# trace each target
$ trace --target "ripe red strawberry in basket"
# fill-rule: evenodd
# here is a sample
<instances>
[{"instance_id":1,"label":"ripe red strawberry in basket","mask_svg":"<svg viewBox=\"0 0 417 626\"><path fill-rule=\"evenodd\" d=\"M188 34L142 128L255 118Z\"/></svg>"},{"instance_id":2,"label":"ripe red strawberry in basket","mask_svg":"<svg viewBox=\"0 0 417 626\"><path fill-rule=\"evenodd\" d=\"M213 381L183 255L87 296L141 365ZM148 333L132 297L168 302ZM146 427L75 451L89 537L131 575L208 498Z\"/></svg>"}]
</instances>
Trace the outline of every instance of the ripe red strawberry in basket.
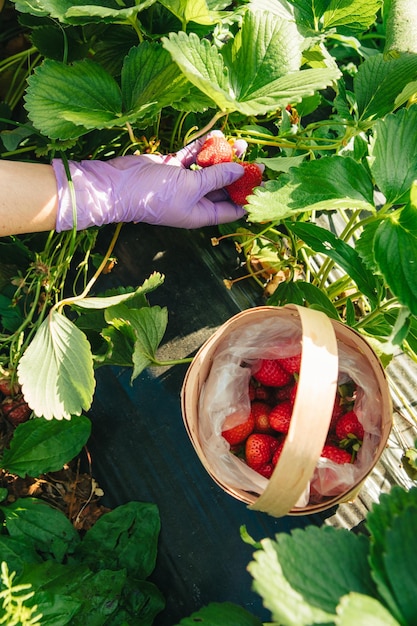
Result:
<instances>
[{"instance_id":1,"label":"ripe red strawberry in basket","mask_svg":"<svg viewBox=\"0 0 417 626\"><path fill-rule=\"evenodd\" d=\"M260 186L262 181L262 173L260 168L254 163L240 161L240 163L245 169L243 176L229 185L225 187L232 201L239 205L243 205L247 203L247 197L252 194L254 188Z\"/></svg>"},{"instance_id":2,"label":"ripe red strawberry in basket","mask_svg":"<svg viewBox=\"0 0 417 626\"><path fill-rule=\"evenodd\" d=\"M225 162L231 162L233 158L233 151L232 147L223 136L214 135L208 138L204 143L196 159L197 164L201 167L206 167Z\"/></svg>"},{"instance_id":3,"label":"ripe red strawberry in basket","mask_svg":"<svg viewBox=\"0 0 417 626\"><path fill-rule=\"evenodd\" d=\"M269 422L272 429L281 433L288 433L289 428L292 415L293 407L292 403L288 400L280 403L275 406L271 410L269 414Z\"/></svg>"},{"instance_id":4,"label":"ripe red strawberry in basket","mask_svg":"<svg viewBox=\"0 0 417 626\"><path fill-rule=\"evenodd\" d=\"M267 403L259 401L254 401L251 405L251 412L254 417L254 432L265 433L270 434L272 430L269 421L269 415L271 408Z\"/></svg>"},{"instance_id":5,"label":"ripe red strawberry in basket","mask_svg":"<svg viewBox=\"0 0 417 626\"><path fill-rule=\"evenodd\" d=\"M253 432L255 423L255 418L251 411L248 418L242 423L222 431L222 435L231 446L234 446L243 443L252 432Z\"/></svg>"},{"instance_id":6,"label":"ripe red strawberry in basket","mask_svg":"<svg viewBox=\"0 0 417 626\"><path fill-rule=\"evenodd\" d=\"M258 433L252 433L247 439L245 447L245 457L247 465L253 469L258 470L267 464L271 462L275 449L279 443L277 439L271 435Z\"/></svg>"},{"instance_id":7,"label":"ripe red strawberry in basket","mask_svg":"<svg viewBox=\"0 0 417 626\"><path fill-rule=\"evenodd\" d=\"M301 353L290 357L286 357L278 360L281 367L290 373L293 374L299 373L301 364Z\"/></svg>"},{"instance_id":8,"label":"ripe red strawberry in basket","mask_svg":"<svg viewBox=\"0 0 417 626\"><path fill-rule=\"evenodd\" d=\"M338 464L352 463L352 455L346 450L342 449L337 446L330 444L326 444L323 448L321 455L322 457L327 458L332 461Z\"/></svg>"},{"instance_id":9,"label":"ripe red strawberry in basket","mask_svg":"<svg viewBox=\"0 0 417 626\"><path fill-rule=\"evenodd\" d=\"M281 367L277 359L261 359L258 370L253 373L254 378L263 385L275 387L281 387L290 383L293 379L292 375Z\"/></svg>"},{"instance_id":10,"label":"ripe red strawberry in basket","mask_svg":"<svg viewBox=\"0 0 417 626\"><path fill-rule=\"evenodd\" d=\"M358 441L362 441L364 436L364 431L363 427L358 418L355 412L351 410L340 417L337 422L335 428L336 435L340 442L349 439Z\"/></svg>"},{"instance_id":11,"label":"ripe red strawberry in basket","mask_svg":"<svg viewBox=\"0 0 417 626\"><path fill-rule=\"evenodd\" d=\"M276 449L273 455L272 460L272 465L275 467L280 457L284 446L285 440L286 439L281 439L283 440L280 440Z\"/></svg>"}]
</instances>

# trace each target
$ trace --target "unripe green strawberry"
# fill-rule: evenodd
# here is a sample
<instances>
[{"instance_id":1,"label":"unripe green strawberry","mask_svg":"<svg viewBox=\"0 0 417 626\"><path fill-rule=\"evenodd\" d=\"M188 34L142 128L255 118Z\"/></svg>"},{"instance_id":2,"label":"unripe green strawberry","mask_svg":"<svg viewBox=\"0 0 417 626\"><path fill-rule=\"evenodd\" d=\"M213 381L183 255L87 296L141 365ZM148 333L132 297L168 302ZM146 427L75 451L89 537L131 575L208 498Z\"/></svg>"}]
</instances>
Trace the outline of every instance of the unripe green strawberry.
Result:
<instances>
[{"instance_id":1,"label":"unripe green strawberry","mask_svg":"<svg viewBox=\"0 0 417 626\"><path fill-rule=\"evenodd\" d=\"M196 163L201 167L206 167L225 162L231 162L233 158L233 150L231 146L224 137L215 135L208 138L204 143L196 159Z\"/></svg>"},{"instance_id":2,"label":"unripe green strawberry","mask_svg":"<svg viewBox=\"0 0 417 626\"><path fill-rule=\"evenodd\" d=\"M251 163L242 161L238 163L246 169L240 178L229 185L225 187L232 201L240 205L245 205L247 202L247 197L252 194L254 188L260 186L262 181L262 173L259 167L255 163Z\"/></svg>"}]
</instances>

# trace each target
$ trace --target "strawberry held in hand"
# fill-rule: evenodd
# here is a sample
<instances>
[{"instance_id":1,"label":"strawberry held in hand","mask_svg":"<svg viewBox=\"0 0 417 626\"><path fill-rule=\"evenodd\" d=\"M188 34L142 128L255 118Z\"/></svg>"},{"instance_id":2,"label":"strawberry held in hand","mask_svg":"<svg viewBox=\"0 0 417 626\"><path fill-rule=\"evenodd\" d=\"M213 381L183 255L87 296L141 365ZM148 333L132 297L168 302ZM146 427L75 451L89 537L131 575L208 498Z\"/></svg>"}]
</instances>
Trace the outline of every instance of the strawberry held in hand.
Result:
<instances>
[{"instance_id":1,"label":"strawberry held in hand","mask_svg":"<svg viewBox=\"0 0 417 626\"><path fill-rule=\"evenodd\" d=\"M262 172L258 165L254 163L239 161L239 164L243 166L245 169L243 176L234 182L225 187L232 201L239 205L243 205L247 203L247 197L252 194L254 188L260 186L262 181Z\"/></svg>"},{"instance_id":2,"label":"strawberry held in hand","mask_svg":"<svg viewBox=\"0 0 417 626\"><path fill-rule=\"evenodd\" d=\"M233 158L233 151L232 147L225 138L224 136L213 135L206 140L196 158L196 163L201 167L208 167L217 164L227 162L231 162Z\"/></svg>"}]
</instances>

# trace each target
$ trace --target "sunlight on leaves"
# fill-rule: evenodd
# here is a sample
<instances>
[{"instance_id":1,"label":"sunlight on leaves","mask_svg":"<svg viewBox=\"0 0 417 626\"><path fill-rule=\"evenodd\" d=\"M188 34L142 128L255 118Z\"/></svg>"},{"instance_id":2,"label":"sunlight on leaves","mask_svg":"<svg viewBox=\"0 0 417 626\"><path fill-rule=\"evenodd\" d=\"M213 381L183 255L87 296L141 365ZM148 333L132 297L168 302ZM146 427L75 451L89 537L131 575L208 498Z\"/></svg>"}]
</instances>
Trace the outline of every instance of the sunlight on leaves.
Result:
<instances>
[{"instance_id":1,"label":"sunlight on leaves","mask_svg":"<svg viewBox=\"0 0 417 626\"><path fill-rule=\"evenodd\" d=\"M327 86L338 78L340 74L336 67L321 67L313 69L299 70L301 62L301 38L294 23L265 12L246 12L240 35L230 45L233 52L229 55L232 60L227 62L220 52L205 39L201 40L194 34L172 33L162 40L164 46L189 80L215 102L219 109L225 111L238 111L247 115L254 115L268 112L286 104L298 102L304 97Z\"/></svg>"},{"instance_id":2,"label":"sunlight on leaves","mask_svg":"<svg viewBox=\"0 0 417 626\"><path fill-rule=\"evenodd\" d=\"M92 401L95 385L91 348L85 336L69 319L53 310L47 319L43 322L31 343L21 358L18 368L18 376L26 400L36 415L48 419L70 419L72 415L80 415L83 410L89 410Z\"/></svg>"}]
</instances>

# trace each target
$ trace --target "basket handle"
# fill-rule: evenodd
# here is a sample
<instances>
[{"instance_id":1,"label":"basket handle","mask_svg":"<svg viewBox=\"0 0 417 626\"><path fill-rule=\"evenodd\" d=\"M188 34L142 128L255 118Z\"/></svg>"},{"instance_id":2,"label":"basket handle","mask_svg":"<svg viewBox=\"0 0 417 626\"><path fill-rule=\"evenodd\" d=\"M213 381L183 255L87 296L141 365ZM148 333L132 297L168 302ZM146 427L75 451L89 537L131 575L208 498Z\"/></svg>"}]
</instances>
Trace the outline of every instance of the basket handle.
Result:
<instances>
[{"instance_id":1,"label":"basket handle","mask_svg":"<svg viewBox=\"0 0 417 626\"><path fill-rule=\"evenodd\" d=\"M296 397L289 431L279 460L265 490L249 508L265 512L277 517L288 514L295 505L306 488L312 476L326 439L332 414L336 393L338 374L338 357L336 336L331 322L327 315L319 311L291 304L286 307L296 309L301 320L303 336L302 345L302 357Z\"/></svg>"}]
</instances>

